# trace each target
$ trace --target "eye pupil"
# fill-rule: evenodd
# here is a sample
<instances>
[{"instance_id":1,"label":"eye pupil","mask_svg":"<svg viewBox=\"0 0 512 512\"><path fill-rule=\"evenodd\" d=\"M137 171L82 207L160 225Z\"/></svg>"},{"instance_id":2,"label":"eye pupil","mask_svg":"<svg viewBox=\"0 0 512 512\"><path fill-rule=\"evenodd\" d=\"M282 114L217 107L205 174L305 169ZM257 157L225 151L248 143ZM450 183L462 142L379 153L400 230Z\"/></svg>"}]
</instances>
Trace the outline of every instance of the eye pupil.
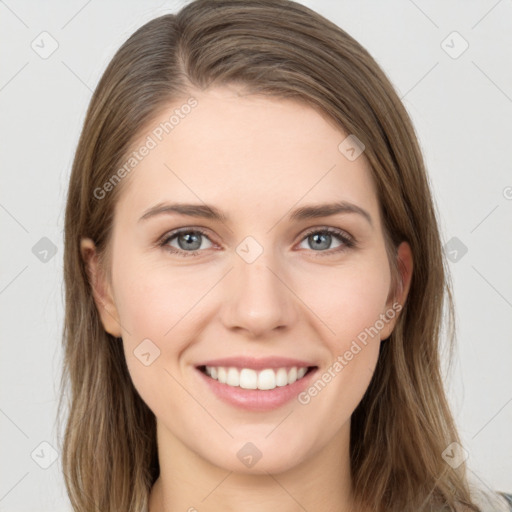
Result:
<instances>
[{"instance_id":1,"label":"eye pupil","mask_svg":"<svg viewBox=\"0 0 512 512\"><path fill-rule=\"evenodd\" d=\"M178 243L181 249L189 249L196 250L200 248L201 242L200 238L202 235L191 232L186 233L182 234L178 237ZM186 244L182 244L182 240L186 240ZM195 242L197 246L192 247Z\"/></svg>"},{"instance_id":2,"label":"eye pupil","mask_svg":"<svg viewBox=\"0 0 512 512\"><path fill-rule=\"evenodd\" d=\"M309 238L314 238L314 245L313 249L317 250L318 249L328 249L330 245L330 243L331 235L330 235L326 233L316 233ZM322 245L322 240L319 240L322 238L327 239L327 243L325 243L325 239L323 244Z\"/></svg>"}]
</instances>

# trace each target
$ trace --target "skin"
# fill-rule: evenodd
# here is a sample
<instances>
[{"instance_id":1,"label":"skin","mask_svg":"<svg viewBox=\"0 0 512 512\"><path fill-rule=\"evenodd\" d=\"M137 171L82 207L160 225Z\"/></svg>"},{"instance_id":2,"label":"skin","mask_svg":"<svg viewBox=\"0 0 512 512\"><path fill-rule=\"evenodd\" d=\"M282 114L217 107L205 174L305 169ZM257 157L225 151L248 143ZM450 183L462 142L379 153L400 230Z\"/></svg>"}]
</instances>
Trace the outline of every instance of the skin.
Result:
<instances>
[{"instance_id":1,"label":"skin","mask_svg":"<svg viewBox=\"0 0 512 512\"><path fill-rule=\"evenodd\" d=\"M122 341L130 374L137 391L156 416L161 473L150 494L149 512L194 511L347 511L353 508L349 459L350 418L369 385L379 354L379 341L391 335L398 314L305 406L294 400L271 412L244 411L220 401L206 386L194 366L207 359L236 355L297 357L319 365L319 376L350 348L352 341L395 304L405 302L412 273L412 256L407 242L399 245L403 290L391 298L391 277L376 194L368 161L363 155L351 162L337 148L347 135L316 110L295 101L244 94L233 86L193 92L199 104L138 165L126 180L116 208L110 250L111 279L107 279L98 264L92 240L82 240L82 252L92 274L94 295L104 328ZM162 202L208 203L224 211L231 220L227 222L164 213L139 222L146 210ZM341 200L350 202L369 212L373 226L358 213L343 213L316 219L290 221L287 216L295 208ZM173 254L155 242L176 228L205 228L198 256ZM308 228L339 228L357 241L351 249L333 235L318 250ZM261 255L250 265L236 253L236 247L249 235L264 249ZM133 354L134 350L147 337L160 349L160 356L147 367ZM251 469L240 462L236 453L250 440L263 455ZM159 114L151 126L166 120L181 101ZM186 240L175 237L168 245L185 252ZM143 141L151 131L144 131L139 140Z\"/></svg>"}]
</instances>

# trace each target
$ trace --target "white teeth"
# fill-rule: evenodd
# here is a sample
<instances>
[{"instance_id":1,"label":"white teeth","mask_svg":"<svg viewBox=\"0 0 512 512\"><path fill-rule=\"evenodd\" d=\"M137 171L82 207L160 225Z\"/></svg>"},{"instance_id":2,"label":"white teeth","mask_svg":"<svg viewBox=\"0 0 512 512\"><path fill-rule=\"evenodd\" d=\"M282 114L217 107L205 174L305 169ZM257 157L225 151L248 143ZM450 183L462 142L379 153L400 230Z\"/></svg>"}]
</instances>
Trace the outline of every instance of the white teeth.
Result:
<instances>
[{"instance_id":1,"label":"white teeth","mask_svg":"<svg viewBox=\"0 0 512 512\"><path fill-rule=\"evenodd\" d=\"M280 368L276 373L276 385L279 386L284 386L288 384L288 373L286 369L284 368Z\"/></svg>"},{"instance_id":2,"label":"white teeth","mask_svg":"<svg viewBox=\"0 0 512 512\"><path fill-rule=\"evenodd\" d=\"M233 367L226 368L224 367L214 367L206 366L205 369L206 374L222 383L235 387L240 387L246 389L251 389L270 390L291 384L304 377L308 369L306 366L301 368L293 367L288 370L286 368L272 369L266 369L259 371L252 369L246 368L239 370Z\"/></svg>"},{"instance_id":3,"label":"white teeth","mask_svg":"<svg viewBox=\"0 0 512 512\"><path fill-rule=\"evenodd\" d=\"M256 371L252 369L242 369L240 373L240 387L247 389L257 389L258 385L258 375Z\"/></svg>"},{"instance_id":4,"label":"white teeth","mask_svg":"<svg viewBox=\"0 0 512 512\"><path fill-rule=\"evenodd\" d=\"M227 374L225 368L221 367L219 368L218 369L218 373L217 380L222 383L226 383L227 379ZM206 367L207 371L209 367ZM213 375L211 374L209 375L213 377Z\"/></svg>"},{"instance_id":5,"label":"white teeth","mask_svg":"<svg viewBox=\"0 0 512 512\"><path fill-rule=\"evenodd\" d=\"M226 384L230 385L231 386L238 387L240 383L240 372L235 368L229 368L227 372L227 377Z\"/></svg>"},{"instance_id":6,"label":"white teeth","mask_svg":"<svg viewBox=\"0 0 512 512\"><path fill-rule=\"evenodd\" d=\"M276 376L274 370L270 369L265 369L259 373L258 378L258 389L263 390L270 390L276 388Z\"/></svg>"}]
</instances>

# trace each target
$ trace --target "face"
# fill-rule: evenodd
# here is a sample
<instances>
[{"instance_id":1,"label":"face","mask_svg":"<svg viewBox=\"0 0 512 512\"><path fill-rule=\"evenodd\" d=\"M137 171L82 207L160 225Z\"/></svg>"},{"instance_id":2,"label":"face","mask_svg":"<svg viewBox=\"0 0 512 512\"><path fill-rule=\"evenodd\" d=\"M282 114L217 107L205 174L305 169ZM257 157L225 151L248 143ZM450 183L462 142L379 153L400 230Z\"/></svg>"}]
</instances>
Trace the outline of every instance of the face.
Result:
<instances>
[{"instance_id":1,"label":"face","mask_svg":"<svg viewBox=\"0 0 512 512\"><path fill-rule=\"evenodd\" d=\"M350 425L350 417L369 385L378 357L380 340L389 336L395 324L402 297L389 299L391 279L375 186L364 153L354 160L337 147L348 136L316 111L295 101L243 94L231 86L194 93L198 104L159 140L152 132L186 101L168 106L139 138L142 144L150 135L157 143L126 179L115 212L110 251L111 279L95 289L105 330L121 337L131 378L140 396L154 413L163 438L171 445L189 450L215 466L237 472L280 472L295 466L336 443ZM257 449L263 456L253 469L247 456L258 456ZM408 247L403 243L399 250L406 261ZM333 205L337 208L319 210L322 205Z\"/></svg>"}]
</instances>

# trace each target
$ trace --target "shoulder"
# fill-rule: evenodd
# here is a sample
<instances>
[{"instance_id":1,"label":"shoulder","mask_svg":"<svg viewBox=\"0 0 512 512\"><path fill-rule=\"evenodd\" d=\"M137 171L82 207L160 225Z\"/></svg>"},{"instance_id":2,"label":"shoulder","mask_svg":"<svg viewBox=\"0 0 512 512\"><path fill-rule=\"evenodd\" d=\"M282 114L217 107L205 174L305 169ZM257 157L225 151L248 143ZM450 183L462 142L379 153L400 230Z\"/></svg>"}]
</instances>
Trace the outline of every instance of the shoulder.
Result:
<instances>
[{"instance_id":1,"label":"shoulder","mask_svg":"<svg viewBox=\"0 0 512 512\"><path fill-rule=\"evenodd\" d=\"M474 489L472 496L473 501L478 507L481 512L512 512L512 493L500 491L492 491L489 488L485 489Z\"/></svg>"},{"instance_id":2,"label":"shoulder","mask_svg":"<svg viewBox=\"0 0 512 512\"><path fill-rule=\"evenodd\" d=\"M498 492L505 500L508 506L508 508L511 512L512 510L512 493Z\"/></svg>"}]
</instances>

